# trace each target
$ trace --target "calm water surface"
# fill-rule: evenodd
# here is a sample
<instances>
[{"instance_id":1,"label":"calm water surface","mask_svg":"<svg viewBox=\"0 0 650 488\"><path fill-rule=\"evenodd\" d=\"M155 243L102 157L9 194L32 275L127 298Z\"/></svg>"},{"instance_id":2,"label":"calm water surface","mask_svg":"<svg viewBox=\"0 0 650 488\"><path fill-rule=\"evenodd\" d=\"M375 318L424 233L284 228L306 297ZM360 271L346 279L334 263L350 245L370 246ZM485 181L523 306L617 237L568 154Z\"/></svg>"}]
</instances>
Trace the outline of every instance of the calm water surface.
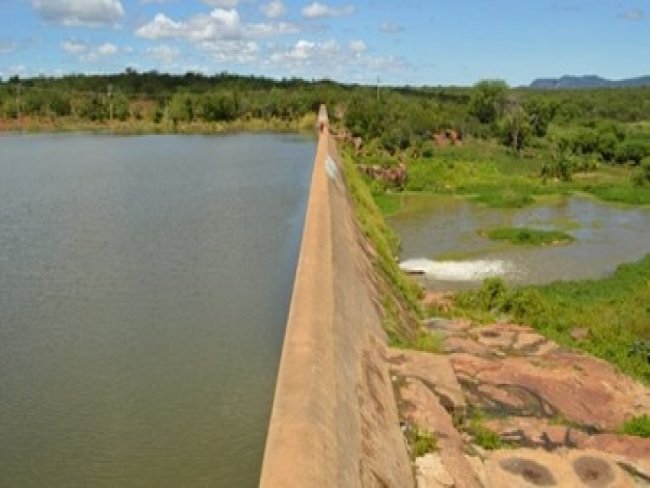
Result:
<instances>
[{"instance_id":1,"label":"calm water surface","mask_svg":"<svg viewBox=\"0 0 650 488\"><path fill-rule=\"evenodd\" d=\"M643 208L609 204L584 196L560 198L523 209L491 209L463 199L451 197L405 195L403 203L404 211L389 220L402 239L401 259L408 265L426 270L425 281L428 287L435 289L461 289L475 286L486 276L500 275L514 283L546 283L556 280L599 278L612 273L619 264L638 260L650 251L650 208ZM480 234L481 230L500 227L518 227L522 226L546 230L561 229L576 238L573 244L558 246L518 246L491 241Z\"/></svg>"},{"instance_id":2,"label":"calm water surface","mask_svg":"<svg viewBox=\"0 0 650 488\"><path fill-rule=\"evenodd\" d=\"M0 136L0 487L245 487L257 484L299 244L314 150L312 140L286 136L183 137L179 136L120 137L114 136Z\"/></svg>"}]
</instances>

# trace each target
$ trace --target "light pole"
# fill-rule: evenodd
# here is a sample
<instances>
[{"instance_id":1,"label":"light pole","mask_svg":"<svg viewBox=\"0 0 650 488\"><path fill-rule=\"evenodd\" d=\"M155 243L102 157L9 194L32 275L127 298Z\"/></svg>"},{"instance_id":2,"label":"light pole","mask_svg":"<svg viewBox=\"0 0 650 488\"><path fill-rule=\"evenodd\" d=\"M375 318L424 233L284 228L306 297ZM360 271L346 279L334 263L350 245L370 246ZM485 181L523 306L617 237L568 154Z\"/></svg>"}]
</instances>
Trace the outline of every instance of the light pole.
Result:
<instances>
[{"instance_id":1,"label":"light pole","mask_svg":"<svg viewBox=\"0 0 650 488\"><path fill-rule=\"evenodd\" d=\"M20 100L21 90L21 83L17 81L16 88L16 101L17 119L20 126L21 123L21 104Z\"/></svg>"},{"instance_id":2,"label":"light pole","mask_svg":"<svg viewBox=\"0 0 650 488\"><path fill-rule=\"evenodd\" d=\"M107 93L109 101L109 121L112 122L113 118L113 98L112 100L113 94L113 85L109 83L108 87L108 91Z\"/></svg>"}]
</instances>

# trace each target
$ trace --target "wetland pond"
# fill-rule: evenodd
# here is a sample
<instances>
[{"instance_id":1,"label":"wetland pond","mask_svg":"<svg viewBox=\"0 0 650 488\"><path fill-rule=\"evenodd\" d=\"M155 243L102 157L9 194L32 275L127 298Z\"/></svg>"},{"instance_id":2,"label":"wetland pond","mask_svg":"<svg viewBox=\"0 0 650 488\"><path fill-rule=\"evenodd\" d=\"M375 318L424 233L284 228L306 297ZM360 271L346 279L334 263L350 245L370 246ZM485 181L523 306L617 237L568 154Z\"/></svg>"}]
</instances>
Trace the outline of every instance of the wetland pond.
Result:
<instances>
[{"instance_id":1,"label":"wetland pond","mask_svg":"<svg viewBox=\"0 0 650 488\"><path fill-rule=\"evenodd\" d=\"M0 487L257 487L294 275L315 149L313 138L274 135L186 136L9 135L0 138Z\"/></svg>"},{"instance_id":2,"label":"wetland pond","mask_svg":"<svg viewBox=\"0 0 650 488\"><path fill-rule=\"evenodd\" d=\"M512 284L545 284L556 280L597 279L612 273L619 264L636 261L650 252L650 209L605 203L587 196L550 197L533 206L519 209L501 209L489 208L460 197L406 194L401 196L401 211L387 220L401 238L401 265L404 270L422 272L421 278L427 288L435 290L456 290L476 287L485 277L500 276ZM504 227L524 227L542 230L560 230L573 237L574 241L569 244L537 246L517 245L488 239L484 234L486 230Z\"/></svg>"}]
</instances>

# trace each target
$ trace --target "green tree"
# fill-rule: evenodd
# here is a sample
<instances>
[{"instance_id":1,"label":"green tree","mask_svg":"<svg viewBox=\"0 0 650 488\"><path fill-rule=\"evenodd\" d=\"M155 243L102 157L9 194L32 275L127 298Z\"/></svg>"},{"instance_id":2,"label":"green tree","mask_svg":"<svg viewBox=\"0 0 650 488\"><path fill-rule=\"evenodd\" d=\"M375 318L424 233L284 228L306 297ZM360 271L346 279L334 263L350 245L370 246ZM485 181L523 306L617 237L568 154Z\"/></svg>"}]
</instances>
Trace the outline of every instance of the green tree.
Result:
<instances>
[{"instance_id":1,"label":"green tree","mask_svg":"<svg viewBox=\"0 0 650 488\"><path fill-rule=\"evenodd\" d=\"M179 122L190 122L194 120L195 113L194 106L194 98L191 94L180 92L173 95L170 101L168 109L168 116L175 124Z\"/></svg>"},{"instance_id":2,"label":"green tree","mask_svg":"<svg viewBox=\"0 0 650 488\"><path fill-rule=\"evenodd\" d=\"M635 164L639 164L643 158L650 154L650 149L647 143L637 140L626 140L617 146L615 157L616 161L620 163L631 162Z\"/></svg>"},{"instance_id":3,"label":"green tree","mask_svg":"<svg viewBox=\"0 0 650 488\"><path fill-rule=\"evenodd\" d=\"M498 129L503 143L509 146L515 151L520 152L532 133L531 117L518 102L517 100L511 97L503 103L502 114L498 121Z\"/></svg>"},{"instance_id":4,"label":"green tree","mask_svg":"<svg viewBox=\"0 0 650 488\"><path fill-rule=\"evenodd\" d=\"M555 101L539 97L527 100L524 104L524 108L530 116L530 121L532 132L536 137L543 137L546 135L549 125L555 116L558 106Z\"/></svg>"},{"instance_id":5,"label":"green tree","mask_svg":"<svg viewBox=\"0 0 650 488\"><path fill-rule=\"evenodd\" d=\"M472 90L469 103L469 113L477 118L481 123L488 124L495 122L499 113L501 105L506 99L508 91L508 86L503 80L483 80L476 84Z\"/></svg>"}]
</instances>

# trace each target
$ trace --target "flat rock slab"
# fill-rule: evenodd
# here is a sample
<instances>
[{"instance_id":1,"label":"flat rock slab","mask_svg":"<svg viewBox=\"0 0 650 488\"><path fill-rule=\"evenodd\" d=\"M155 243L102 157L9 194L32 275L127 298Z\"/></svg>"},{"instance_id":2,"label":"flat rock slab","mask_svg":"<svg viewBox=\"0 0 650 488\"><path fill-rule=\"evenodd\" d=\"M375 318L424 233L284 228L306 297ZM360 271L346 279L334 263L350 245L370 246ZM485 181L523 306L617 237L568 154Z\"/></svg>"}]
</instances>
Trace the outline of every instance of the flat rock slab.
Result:
<instances>
[{"instance_id":1,"label":"flat rock slab","mask_svg":"<svg viewBox=\"0 0 650 488\"><path fill-rule=\"evenodd\" d=\"M587 447L579 444L581 440L588 435L573 426L562 425L545 418L529 417L507 417L486 420L484 425L498 434L504 440L518 445L545 449L550 450L565 447Z\"/></svg>"},{"instance_id":2,"label":"flat rock slab","mask_svg":"<svg viewBox=\"0 0 650 488\"><path fill-rule=\"evenodd\" d=\"M419 379L412 377L401 378L398 384L398 400L400 412L410 424L426 430L436 435L437 439L438 454L445 471L455 483L451 486L477 488L481 486L471 464L464 455L464 441L461 435L454 426L452 417L442 405L434 392ZM417 486L440 486L433 484L421 484ZM422 476L419 483L424 483Z\"/></svg>"},{"instance_id":3,"label":"flat rock slab","mask_svg":"<svg viewBox=\"0 0 650 488\"><path fill-rule=\"evenodd\" d=\"M592 431L613 431L629 418L650 412L650 389L620 373L609 363L587 355L562 349L555 343L545 338L529 327L512 324L496 324L467 328L464 321L461 326L450 325L445 345L451 364L468 402L473 405L499 414L533 417L553 417L559 415Z\"/></svg>"},{"instance_id":4,"label":"flat rock slab","mask_svg":"<svg viewBox=\"0 0 650 488\"><path fill-rule=\"evenodd\" d=\"M405 378L416 378L420 380L435 392L447 410L461 415L465 413L466 403L464 395L448 356L416 351L395 349L388 349L387 356L390 370Z\"/></svg>"},{"instance_id":5,"label":"flat rock slab","mask_svg":"<svg viewBox=\"0 0 650 488\"><path fill-rule=\"evenodd\" d=\"M449 356L455 372L464 379L464 388L469 391L468 398L480 406L517 415L551 417L559 414L570 420L598 431L615 429L627 419L650 411L650 395L648 389L616 371L611 365L598 359L575 353L556 353L541 360L527 357L508 357L484 358L465 353L454 353Z\"/></svg>"},{"instance_id":6,"label":"flat rock slab","mask_svg":"<svg viewBox=\"0 0 650 488\"><path fill-rule=\"evenodd\" d=\"M456 485L454 479L450 476L443 464L440 456L435 453L430 453L415 460L416 472L416 482L418 488L452 488Z\"/></svg>"},{"instance_id":7,"label":"flat rock slab","mask_svg":"<svg viewBox=\"0 0 650 488\"><path fill-rule=\"evenodd\" d=\"M516 450L501 450L490 454L485 464L487 486L503 488L530 488L544 486L548 487L631 488L636 486L634 479L623 470L612 460L598 452L589 450L572 450L550 453L544 450L518 449Z\"/></svg>"},{"instance_id":8,"label":"flat rock slab","mask_svg":"<svg viewBox=\"0 0 650 488\"><path fill-rule=\"evenodd\" d=\"M595 450L615 456L620 465L633 472L647 481L650 487L650 438L645 438L629 436L624 436L612 434L602 434L593 436L582 436L576 439L577 447Z\"/></svg>"}]
</instances>

